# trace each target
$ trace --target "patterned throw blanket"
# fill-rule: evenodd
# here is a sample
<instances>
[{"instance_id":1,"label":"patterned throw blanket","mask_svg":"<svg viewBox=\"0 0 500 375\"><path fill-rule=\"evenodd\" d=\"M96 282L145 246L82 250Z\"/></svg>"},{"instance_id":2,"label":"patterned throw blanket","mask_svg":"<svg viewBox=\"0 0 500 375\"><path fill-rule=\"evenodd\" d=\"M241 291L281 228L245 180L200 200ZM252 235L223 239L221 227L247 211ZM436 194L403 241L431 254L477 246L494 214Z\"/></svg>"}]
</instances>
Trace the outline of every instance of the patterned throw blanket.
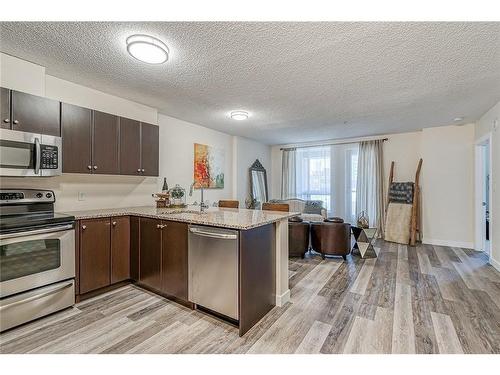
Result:
<instances>
[{"instance_id":1,"label":"patterned throw blanket","mask_svg":"<svg viewBox=\"0 0 500 375\"><path fill-rule=\"evenodd\" d=\"M389 195L389 202L386 214L385 239L387 241L403 244L408 244L410 239L410 226L412 211L412 206L414 194L414 182L394 182L390 184Z\"/></svg>"},{"instance_id":2,"label":"patterned throw blanket","mask_svg":"<svg viewBox=\"0 0 500 375\"><path fill-rule=\"evenodd\" d=\"M389 195L389 203L396 203L411 204L413 203L414 189L414 182L394 182L390 184Z\"/></svg>"}]
</instances>

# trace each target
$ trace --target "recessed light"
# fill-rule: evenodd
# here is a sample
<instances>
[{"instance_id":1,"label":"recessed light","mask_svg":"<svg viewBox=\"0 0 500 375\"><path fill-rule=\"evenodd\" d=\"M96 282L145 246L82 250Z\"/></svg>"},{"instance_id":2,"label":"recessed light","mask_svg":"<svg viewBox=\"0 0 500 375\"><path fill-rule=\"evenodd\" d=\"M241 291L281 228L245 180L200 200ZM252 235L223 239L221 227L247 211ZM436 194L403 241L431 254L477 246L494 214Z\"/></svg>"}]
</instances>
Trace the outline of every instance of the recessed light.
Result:
<instances>
[{"instance_id":1,"label":"recessed light","mask_svg":"<svg viewBox=\"0 0 500 375\"><path fill-rule=\"evenodd\" d=\"M247 120L249 116L249 113L245 111L239 110L235 111L232 111L230 114L231 119L238 121Z\"/></svg>"},{"instance_id":2,"label":"recessed light","mask_svg":"<svg viewBox=\"0 0 500 375\"><path fill-rule=\"evenodd\" d=\"M167 61L169 56L169 49L162 41L154 37L142 34L137 34L128 37L126 41L128 51L130 55L139 60L151 64L161 64Z\"/></svg>"},{"instance_id":3,"label":"recessed light","mask_svg":"<svg viewBox=\"0 0 500 375\"><path fill-rule=\"evenodd\" d=\"M457 117L452 121L457 122L459 122L465 119L463 118L465 117Z\"/></svg>"}]
</instances>

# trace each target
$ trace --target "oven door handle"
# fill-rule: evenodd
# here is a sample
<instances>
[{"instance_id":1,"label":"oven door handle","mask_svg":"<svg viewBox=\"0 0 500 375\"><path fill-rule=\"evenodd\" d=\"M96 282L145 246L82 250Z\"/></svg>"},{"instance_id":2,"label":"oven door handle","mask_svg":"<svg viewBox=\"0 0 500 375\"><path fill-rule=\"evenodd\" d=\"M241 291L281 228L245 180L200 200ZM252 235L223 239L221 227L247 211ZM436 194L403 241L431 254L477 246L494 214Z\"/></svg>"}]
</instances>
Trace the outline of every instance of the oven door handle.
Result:
<instances>
[{"instance_id":1,"label":"oven door handle","mask_svg":"<svg viewBox=\"0 0 500 375\"><path fill-rule=\"evenodd\" d=\"M35 138L35 171L34 171L37 176L40 172L41 160L41 147L40 142L38 138Z\"/></svg>"},{"instance_id":2,"label":"oven door handle","mask_svg":"<svg viewBox=\"0 0 500 375\"><path fill-rule=\"evenodd\" d=\"M7 305L1 306L0 307L0 311L9 308L22 304L30 302L50 295L58 292L62 290L70 287L74 284L72 280L71 282L53 289L44 292L15 302L13 302Z\"/></svg>"},{"instance_id":3,"label":"oven door handle","mask_svg":"<svg viewBox=\"0 0 500 375\"><path fill-rule=\"evenodd\" d=\"M11 238L15 238L35 235L42 234L51 233L70 230L74 228L73 224L68 224L66 225L65 225L49 228L38 229L24 232L12 233L11 233L0 235L0 240Z\"/></svg>"}]
</instances>

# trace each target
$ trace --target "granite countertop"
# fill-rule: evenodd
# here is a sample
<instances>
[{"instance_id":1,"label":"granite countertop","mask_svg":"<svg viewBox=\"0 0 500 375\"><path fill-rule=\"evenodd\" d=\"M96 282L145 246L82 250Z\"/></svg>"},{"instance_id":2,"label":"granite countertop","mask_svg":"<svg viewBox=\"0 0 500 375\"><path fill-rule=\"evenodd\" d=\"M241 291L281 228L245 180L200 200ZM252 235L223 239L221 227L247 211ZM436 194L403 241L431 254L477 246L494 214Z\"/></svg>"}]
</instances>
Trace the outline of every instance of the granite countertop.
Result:
<instances>
[{"instance_id":1,"label":"granite countertop","mask_svg":"<svg viewBox=\"0 0 500 375\"><path fill-rule=\"evenodd\" d=\"M151 206L143 206L139 207L129 207L110 209L99 209L83 211L72 211L64 213L74 215L76 219L87 219L128 215L183 222L196 224L245 230L280 221L301 214L297 212L284 212L226 208L212 207L207 209L202 213L199 212L199 207L193 206L189 206L183 209L162 208L158 208Z\"/></svg>"}]
</instances>

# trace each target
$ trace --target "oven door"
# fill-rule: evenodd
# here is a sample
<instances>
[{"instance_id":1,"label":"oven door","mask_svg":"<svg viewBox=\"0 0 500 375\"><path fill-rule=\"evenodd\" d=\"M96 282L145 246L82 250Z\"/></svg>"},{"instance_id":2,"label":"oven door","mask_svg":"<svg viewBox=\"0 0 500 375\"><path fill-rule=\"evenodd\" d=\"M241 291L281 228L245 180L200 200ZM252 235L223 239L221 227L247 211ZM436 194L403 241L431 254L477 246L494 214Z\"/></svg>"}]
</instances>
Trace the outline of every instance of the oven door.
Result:
<instances>
[{"instance_id":1,"label":"oven door","mask_svg":"<svg viewBox=\"0 0 500 375\"><path fill-rule=\"evenodd\" d=\"M25 232L4 234L0 235L0 298L75 277L75 241L74 224L65 224L54 227L30 230Z\"/></svg>"}]
</instances>

